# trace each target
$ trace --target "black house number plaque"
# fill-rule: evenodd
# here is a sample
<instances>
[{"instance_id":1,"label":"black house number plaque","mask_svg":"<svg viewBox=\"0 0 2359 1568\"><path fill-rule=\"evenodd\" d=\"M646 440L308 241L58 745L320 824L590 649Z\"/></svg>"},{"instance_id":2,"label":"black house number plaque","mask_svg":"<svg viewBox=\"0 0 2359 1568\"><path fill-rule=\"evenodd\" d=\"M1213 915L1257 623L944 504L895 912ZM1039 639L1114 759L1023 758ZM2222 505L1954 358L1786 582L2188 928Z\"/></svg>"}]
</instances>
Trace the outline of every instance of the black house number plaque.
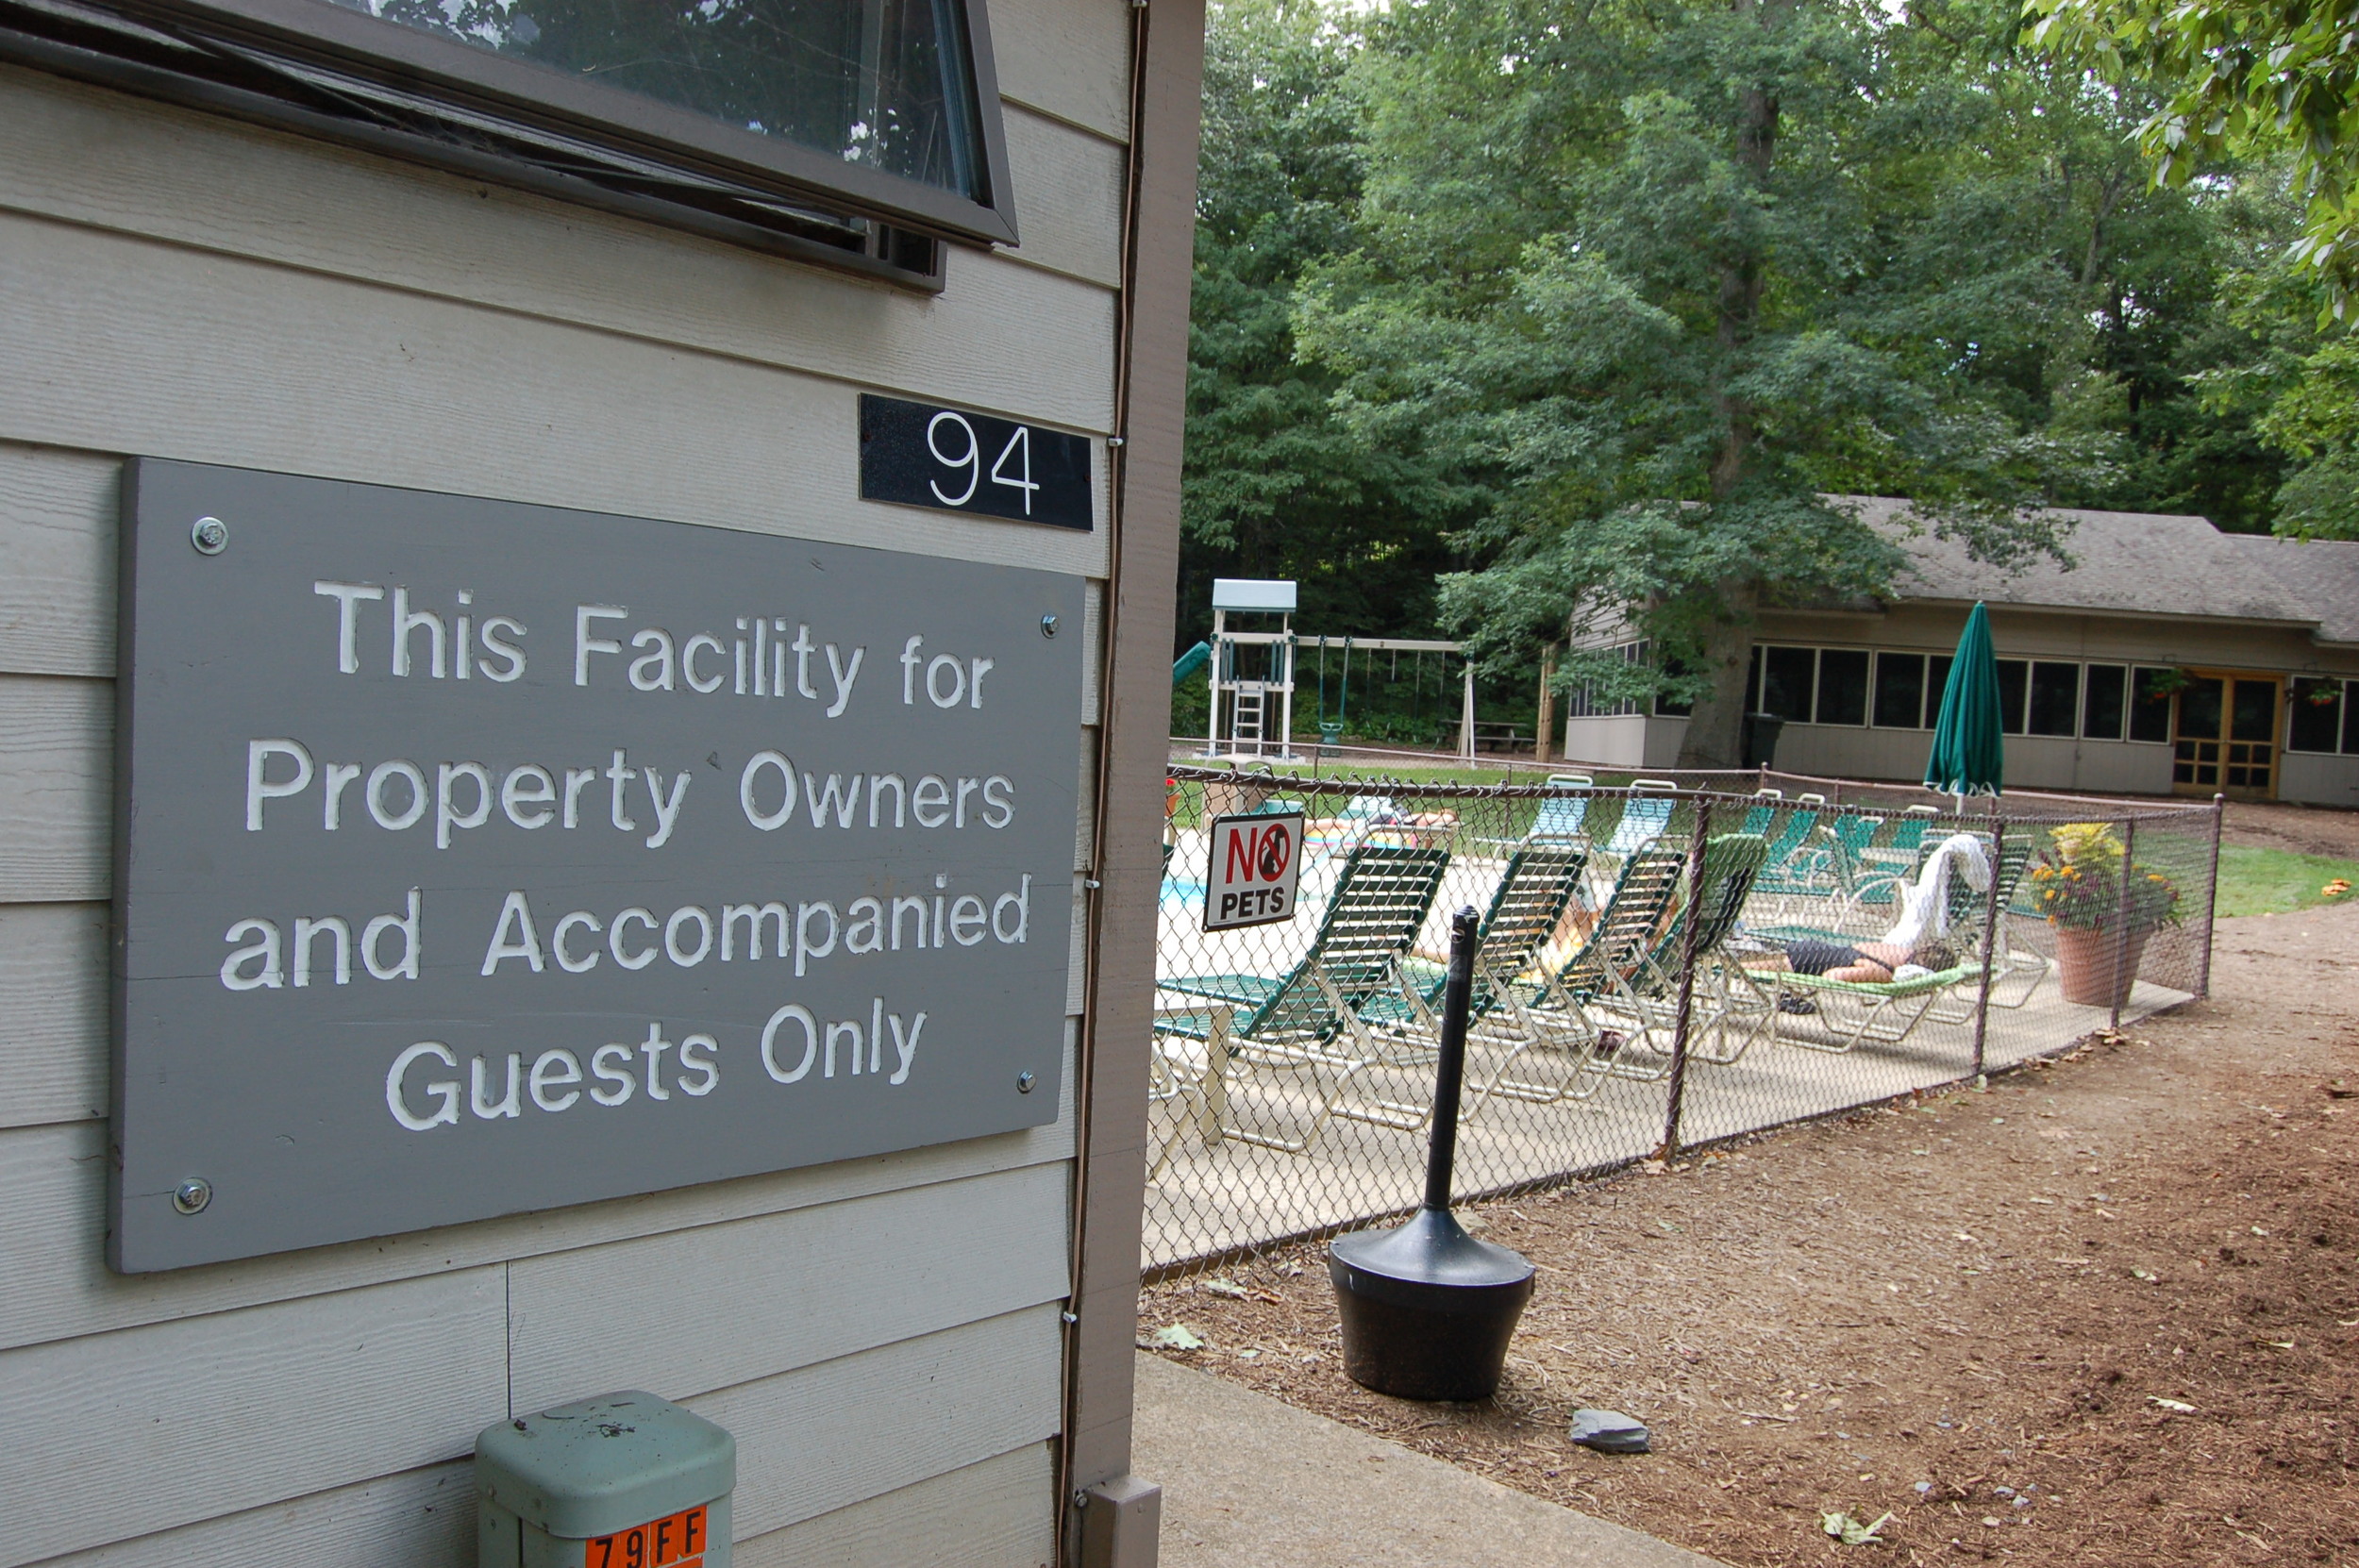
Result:
<instances>
[{"instance_id":1,"label":"black house number plaque","mask_svg":"<svg viewBox=\"0 0 2359 1568\"><path fill-rule=\"evenodd\" d=\"M860 398L861 496L864 499L1090 531L1094 525L1088 439L990 415L863 393Z\"/></svg>"}]
</instances>

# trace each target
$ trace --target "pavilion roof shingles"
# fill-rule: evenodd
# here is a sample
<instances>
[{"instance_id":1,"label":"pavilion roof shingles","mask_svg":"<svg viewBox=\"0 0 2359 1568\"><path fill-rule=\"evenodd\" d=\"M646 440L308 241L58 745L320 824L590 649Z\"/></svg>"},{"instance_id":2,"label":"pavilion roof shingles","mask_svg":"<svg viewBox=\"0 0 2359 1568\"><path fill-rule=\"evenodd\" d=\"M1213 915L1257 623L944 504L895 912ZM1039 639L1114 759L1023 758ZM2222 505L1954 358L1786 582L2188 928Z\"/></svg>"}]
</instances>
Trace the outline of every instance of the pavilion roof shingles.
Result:
<instances>
[{"instance_id":1,"label":"pavilion roof shingles","mask_svg":"<svg viewBox=\"0 0 2359 1568\"><path fill-rule=\"evenodd\" d=\"M2312 608L2318 626L2315 635L2319 642L2359 643L2359 542L2290 540L2267 536L2223 535L2242 554L2280 582L2287 592Z\"/></svg>"},{"instance_id":2,"label":"pavilion roof shingles","mask_svg":"<svg viewBox=\"0 0 2359 1568\"><path fill-rule=\"evenodd\" d=\"M2292 541L2222 533L2201 516L2053 509L2050 514L2072 523L2065 543L2075 563L2069 570L2046 558L2012 572L1970 558L1962 543L1921 531L1901 542L1911 559L1899 584L1900 597L2036 608L2267 622L2310 626L2320 642L2359 642L2359 542ZM1885 498L1845 498L1859 507L1864 520L1896 537L1904 531L1902 501Z\"/></svg>"}]
</instances>

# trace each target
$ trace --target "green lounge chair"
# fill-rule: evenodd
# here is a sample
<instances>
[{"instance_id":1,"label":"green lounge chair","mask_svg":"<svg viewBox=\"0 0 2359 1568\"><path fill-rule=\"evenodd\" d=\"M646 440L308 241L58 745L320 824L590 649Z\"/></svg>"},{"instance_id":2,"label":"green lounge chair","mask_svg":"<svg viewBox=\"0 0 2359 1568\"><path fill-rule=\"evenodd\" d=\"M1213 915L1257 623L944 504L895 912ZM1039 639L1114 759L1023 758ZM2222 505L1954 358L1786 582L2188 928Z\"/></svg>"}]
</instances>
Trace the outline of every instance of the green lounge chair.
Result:
<instances>
[{"instance_id":1,"label":"green lounge chair","mask_svg":"<svg viewBox=\"0 0 2359 1568\"><path fill-rule=\"evenodd\" d=\"M1948 887L1948 942L1965 958L1950 967L1926 975L1882 982L1848 981L1788 972L1746 972L1762 1004L1747 1044L1765 1034L1800 1048L1841 1054L1867 1043L1899 1045L1926 1020L1957 1025L1971 1020L1983 974L1980 956L1990 895L1954 876ZM2020 1007L2046 974L2047 960L2034 953L2016 959L2004 942L2007 907L2031 858L2029 842L2006 847L1996 869L2000 923L1992 943L1992 1005ZM1756 933L1778 941L1803 938L1849 943L1861 937L1807 928L1786 927ZM1999 994L2009 976L2032 968L2030 985L2009 1001ZM1795 1010L1795 1003L1808 1001L1809 1010Z\"/></svg>"},{"instance_id":2,"label":"green lounge chair","mask_svg":"<svg viewBox=\"0 0 2359 1568\"><path fill-rule=\"evenodd\" d=\"M1586 843L1541 839L1522 845L1508 861L1479 927L1469 1014L1470 1033L1490 1029L1496 1013L1516 1009L1518 977L1528 971L1558 927L1580 887L1590 853ZM1399 963L1397 987L1392 994L1371 998L1358 1012L1383 1043L1380 1065L1430 1074L1440 1041L1439 1009L1447 977L1445 966L1412 957ZM1430 1076L1423 1076L1399 1097L1376 1100L1371 1106L1343 1110L1338 1114L1412 1131L1426 1125L1430 1115ZM1501 1087L1497 1074L1467 1092L1466 1114L1472 1115Z\"/></svg>"},{"instance_id":3,"label":"green lounge chair","mask_svg":"<svg viewBox=\"0 0 2359 1568\"><path fill-rule=\"evenodd\" d=\"M1188 997L1190 1004L1158 1011L1153 1023L1156 1050L1172 1076L1195 1080L1206 1142L1224 1138L1302 1153L1336 1109L1343 1083L1380 1058L1385 1045L1360 1013L1371 999L1396 989L1399 963L1426 922L1449 859L1447 850L1434 847L1362 844L1346 857L1317 931L1303 957L1284 975L1211 974L1159 979L1158 991ZM1296 1139L1247 1131L1227 1125L1228 1072L1237 1062L1299 1073L1310 1084L1314 1109L1309 1125ZM1184 1042L1203 1047L1200 1063L1173 1047Z\"/></svg>"},{"instance_id":4,"label":"green lounge chair","mask_svg":"<svg viewBox=\"0 0 2359 1568\"><path fill-rule=\"evenodd\" d=\"M1697 970L1690 990L1689 1056L1692 1059L1720 1063L1736 1060L1746 1042L1730 1050L1715 1043L1722 1022L1742 1007L1722 969L1721 950L1738 926L1766 856L1767 845L1760 835L1742 833L1716 835L1706 843L1698 890L1685 899L1642 961L1598 1001L1603 1010L1625 1015L1633 1022L1630 1044L1665 1058L1661 1071L1666 1072L1677 1024L1678 976L1691 957ZM1626 1059L1615 1064L1621 1076L1654 1076L1660 1073ZM1692 920L1697 926L1693 949L1689 950L1687 929Z\"/></svg>"},{"instance_id":5,"label":"green lounge chair","mask_svg":"<svg viewBox=\"0 0 2359 1568\"><path fill-rule=\"evenodd\" d=\"M1598 1064L1603 1027L1592 1017L1591 1008L1623 992L1658 945L1683 876L1684 848L1657 840L1633 852L1624 862L1587 938L1558 968L1510 991L1508 1010L1514 1027L1486 1033L1481 1043L1504 1047L1507 1059L1493 1074L1494 1093L1540 1104L1588 1096L1612 1067ZM1506 1076L1515 1062L1538 1050L1560 1054L1560 1069L1547 1084Z\"/></svg>"}]
</instances>

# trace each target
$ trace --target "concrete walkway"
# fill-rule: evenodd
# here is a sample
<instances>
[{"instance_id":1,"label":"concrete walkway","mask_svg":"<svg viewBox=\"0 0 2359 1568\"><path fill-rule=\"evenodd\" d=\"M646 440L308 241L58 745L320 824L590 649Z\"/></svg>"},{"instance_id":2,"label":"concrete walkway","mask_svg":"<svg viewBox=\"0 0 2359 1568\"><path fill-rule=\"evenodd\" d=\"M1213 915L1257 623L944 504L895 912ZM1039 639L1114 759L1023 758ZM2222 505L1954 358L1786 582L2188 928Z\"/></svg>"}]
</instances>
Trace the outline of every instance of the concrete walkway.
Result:
<instances>
[{"instance_id":1,"label":"concrete walkway","mask_svg":"<svg viewBox=\"0 0 2359 1568\"><path fill-rule=\"evenodd\" d=\"M1630 1529L1580 1514L1208 1375L1143 1354L1138 1359L1133 1469L1163 1488L1162 1568L1717 1568L1712 1560Z\"/></svg>"}]
</instances>

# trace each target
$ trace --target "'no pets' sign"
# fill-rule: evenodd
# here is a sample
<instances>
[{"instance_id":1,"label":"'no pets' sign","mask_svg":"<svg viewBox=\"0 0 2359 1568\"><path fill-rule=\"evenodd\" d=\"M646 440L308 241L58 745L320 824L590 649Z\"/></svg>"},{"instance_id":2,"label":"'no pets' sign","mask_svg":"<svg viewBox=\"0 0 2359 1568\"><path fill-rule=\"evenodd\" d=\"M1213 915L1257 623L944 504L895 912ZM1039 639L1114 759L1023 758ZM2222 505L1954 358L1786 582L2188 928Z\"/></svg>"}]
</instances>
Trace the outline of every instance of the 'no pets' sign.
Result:
<instances>
[{"instance_id":1,"label":"'no pets' sign","mask_svg":"<svg viewBox=\"0 0 2359 1568\"><path fill-rule=\"evenodd\" d=\"M1291 918L1295 909L1305 819L1301 812L1218 817L1213 822L1203 929L1213 931L1277 922Z\"/></svg>"}]
</instances>

